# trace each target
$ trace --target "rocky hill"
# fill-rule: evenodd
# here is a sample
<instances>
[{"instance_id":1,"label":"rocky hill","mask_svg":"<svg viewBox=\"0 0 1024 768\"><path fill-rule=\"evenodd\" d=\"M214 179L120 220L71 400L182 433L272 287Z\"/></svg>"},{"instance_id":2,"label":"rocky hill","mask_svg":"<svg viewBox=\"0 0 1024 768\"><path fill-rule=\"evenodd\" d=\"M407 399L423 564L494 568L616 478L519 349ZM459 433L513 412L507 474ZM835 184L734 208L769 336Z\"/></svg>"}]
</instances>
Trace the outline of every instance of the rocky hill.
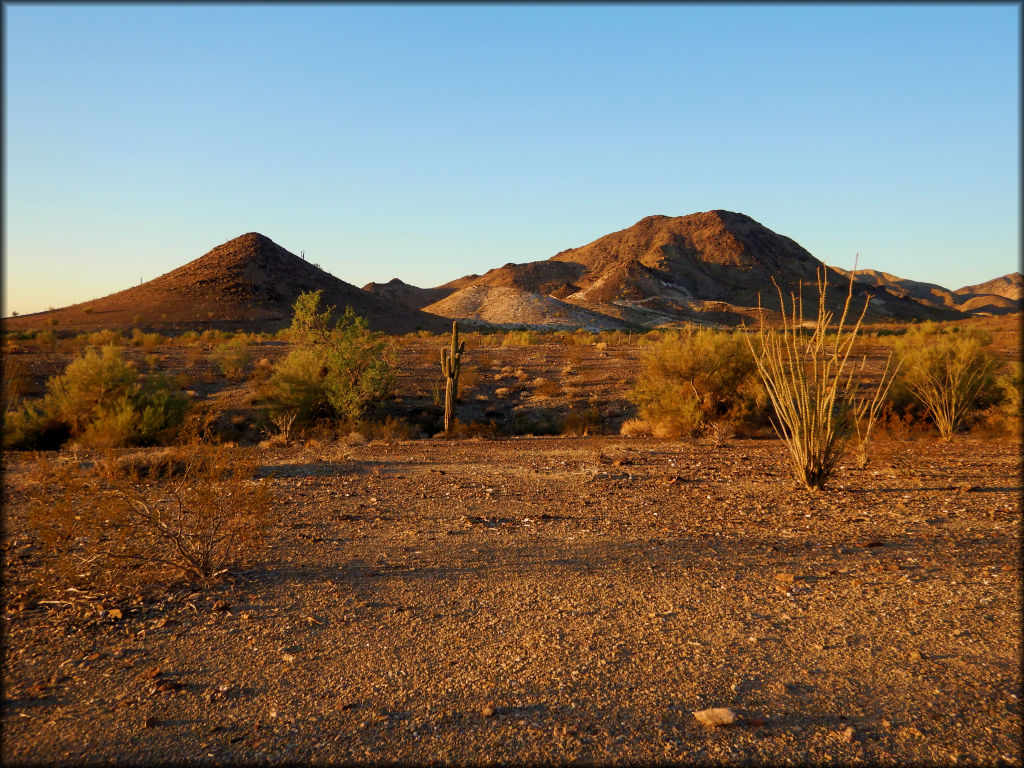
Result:
<instances>
[{"instance_id":1,"label":"rocky hill","mask_svg":"<svg viewBox=\"0 0 1024 768\"><path fill-rule=\"evenodd\" d=\"M257 331L274 331L290 324L293 304L301 292L323 290L322 305L334 305L340 310L349 305L368 321L371 328L392 333L403 333L420 329L443 331L448 325L442 318L367 292L337 278L292 253L260 234L251 231L216 247L203 256L146 283L101 298L54 310L4 320L5 329L31 328L54 326L60 329L134 328L170 331L208 327Z\"/></svg>"},{"instance_id":2,"label":"rocky hill","mask_svg":"<svg viewBox=\"0 0 1024 768\"><path fill-rule=\"evenodd\" d=\"M650 216L625 229L604 236L588 244L561 252L547 260L505 265L479 276L471 275L431 290L450 291L443 300L422 306L426 311L447 315L457 306L462 315L495 323L522 323L522 306L538 309L537 296L557 300L550 318L538 317L538 325L561 324L565 304L588 311L591 323L617 327L620 323L648 327L684 322L732 324L757 318L759 304L770 311L779 309L777 283L787 298L802 285L807 306L816 306L815 280L822 263L792 239L776 233L744 214L719 210L677 217ZM878 320L953 319L964 316L958 309L938 303L923 303L906 291L893 290L885 284L860 281L855 286L855 307L861 307L865 298L871 297L869 317ZM839 269L829 273L829 307L840 309L849 284ZM501 307L479 300L483 288L503 288Z\"/></svg>"},{"instance_id":3,"label":"rocky hill","mask_svg":"<svg viewBox=\"0 0 1024 768\"><path fill-rule=\"evenodd\" d=\"M1024 288L1021 273L1012 273L977 285L964 287L954 291L936 284L920 282L894 276L885 272L864 269L855 271L854 277L860 283L882 289L894 295L911 298L919 303L930 307L951 309L968 315L993 315L1019 312L1024 306ZM837 270L841 274L848 276L849 272Z\"/></svg>"}]
</instances>

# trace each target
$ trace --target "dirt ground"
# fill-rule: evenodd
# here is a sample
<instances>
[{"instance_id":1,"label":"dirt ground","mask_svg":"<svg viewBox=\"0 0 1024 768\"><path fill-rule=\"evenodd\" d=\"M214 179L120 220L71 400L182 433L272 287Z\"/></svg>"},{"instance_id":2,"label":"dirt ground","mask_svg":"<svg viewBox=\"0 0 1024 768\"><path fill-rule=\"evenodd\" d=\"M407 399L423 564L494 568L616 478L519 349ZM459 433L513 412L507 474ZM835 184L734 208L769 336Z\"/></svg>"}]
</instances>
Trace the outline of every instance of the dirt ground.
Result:
<instances>
[{"instance_id":1,"label":"dirt ground","mask_svg":"<svg viewBox=\"0 0 1024 768\"><path fill-rule=\"evenodd\" d=\"M283 515L261 557L206 591L174 584L115 605L98 595L64 606L20 601L44 565L46 554L25 531L24 514L30 456L5 455L3 763L208 762L424 763L665 762L1021 764L1021 675L1020 444L1005 438L958 437L954 442L882 442L868 468L841 467L829 492L811 493L795 488L778 440L671 441L593 436L301 444L259 449ZM731 707L737 721L717 729L697 722L694 710Z\"/></svg>"}]
</instances>

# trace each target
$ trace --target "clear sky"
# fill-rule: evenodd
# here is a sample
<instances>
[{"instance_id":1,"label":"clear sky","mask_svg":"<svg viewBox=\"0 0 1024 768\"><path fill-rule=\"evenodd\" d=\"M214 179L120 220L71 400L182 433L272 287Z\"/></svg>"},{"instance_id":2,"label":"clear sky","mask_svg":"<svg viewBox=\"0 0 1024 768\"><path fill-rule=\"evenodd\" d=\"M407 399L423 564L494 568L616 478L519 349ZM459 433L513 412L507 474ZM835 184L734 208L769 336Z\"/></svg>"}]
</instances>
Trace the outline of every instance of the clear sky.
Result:
<instances>
[{"instance_id":1,"label":"clear sky","mask_svg":"<svg viewBox=\"0 0 1024 768\"><path fill-rule=\"evenodd\" d=\"M42 5L5 3L4 313L37 311L103 296L165 273L248 231L258 231L357 286L394 277L425 287L511 262L544 259L655 214L680 215L719 208L745 213L831 264L849 268L859 251L861 266L956 289L1019 269L1020 7L1016 5L397 5Z\"/></svg>"}]
</instances>

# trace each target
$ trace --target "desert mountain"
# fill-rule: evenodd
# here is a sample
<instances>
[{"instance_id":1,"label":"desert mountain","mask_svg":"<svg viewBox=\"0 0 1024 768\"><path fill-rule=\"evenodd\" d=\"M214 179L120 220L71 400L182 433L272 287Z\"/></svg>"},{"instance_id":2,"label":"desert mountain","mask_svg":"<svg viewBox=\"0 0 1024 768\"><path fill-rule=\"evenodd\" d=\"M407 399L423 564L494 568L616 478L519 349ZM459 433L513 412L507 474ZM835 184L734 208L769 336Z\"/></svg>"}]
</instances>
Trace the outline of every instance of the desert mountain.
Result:
<instances>
[{"instance_id":1,"label":"desert mountain","mask_svg":"<svg viewBox=\"0 0 1024 768\"><path fill-rule=\"evenodd\" d=\"M404 282L397 277L385 283L370 282L362 289L390 302L419 309L447 297L453 290L442 287L434 288L421 288Z\"/></svg>"},{"instance_id":2,"label":"desert mountain","mask_svg":"<svg viewBox=\"0 0 1024 768\"><path fill-rule=\"evenodd\" d=\"M4 320L5 328L37 327L48 321L60 328L123 328L180 329L206 327L271 331L290 325L293 304L302 291L323 290L322 306L333 305L340 311L349 305L375 329L399 334L420 329L443 331L448 324L442 319L364 291L333 276L259 234L252 231L227 242L179 268L140 285L98 299L59 309Z\"/></svg>"},{"instance_id":3,"label":"desert mountain","mask_svg":"<svg viewBox=\"0 0 1024 768\"><path fill-rule=\"evenodd\" d=\"M972 315L992 315L1019 312L1023 307L1022 277L1020 273L1009 274L978 285L964 287L953 291L936 284L920 282L897 277L881 271L864 269L855 271L854 277L858 282L883 289L889 293L910 298L926 306L950 309ZM842 275L849 276L849 272L837 269Z\"/></svg>"},{"instance_id":4,"label":"desert mountain","mask_svg":"<svg viewBox=\"0 0 1024 768\"><path fill-rule=\"evenodd\" d=\"M607 318L608 328L623 323L648 327L685 321L731 324L756 318L759 300L766 309L777 309L779 302L773 279L787 295L803 284L805 301L816 302L815 280L822 263L792 239L775 233L745 214L718 210L677 217L650 216L625 229L604 236L584 246L560 252L548 260L504 265L480 276L470 275L437 288L453 291L442 300L422 308L446 316L456 308L464 314L477 304L481 309L464 316L497 323L522 323L522 306L537 307L536 295L560 301L556 311L565 303ZM949 319L963 316L957 309L938 303L924 304L908 293L890 290L886 285L860 282L855 285L855 306L859 308L866 297L871 296L869 316L878 320ZM840 271L830 273L830 306L837 310L846 296L847 284ZM515 311L505 312L478 300L481 287L502 288L503 305ZM515 300L509 291L522 294Z\"/></svg>"},{"instance_id":5,"label":"desert mountain","mask_svg":"<svg viewBox=\"0 0 1024 768\"><path fill-rule=\"evenodd\" d=\"M963 287L955 291L956 294L965 295L993 295L1019 302L1024 300L1024 276L1019 272L1015 272L994 279L981 284Z\"/></svg>"}]
</instances>

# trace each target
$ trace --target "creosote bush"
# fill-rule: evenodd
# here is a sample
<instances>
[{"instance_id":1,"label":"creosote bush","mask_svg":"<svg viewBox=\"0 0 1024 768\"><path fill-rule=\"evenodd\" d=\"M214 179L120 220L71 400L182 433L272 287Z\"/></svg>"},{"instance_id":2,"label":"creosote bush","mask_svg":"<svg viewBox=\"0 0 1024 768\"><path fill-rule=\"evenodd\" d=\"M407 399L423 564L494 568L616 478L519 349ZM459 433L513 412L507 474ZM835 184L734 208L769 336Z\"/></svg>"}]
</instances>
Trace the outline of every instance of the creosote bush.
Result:
<instances>
[{"instance_id":1,"label":"creosote bush","mask_svg":"<svg viewBox=\"0 0 1024 768\"><path fill-rule=\"evenodd\" d=\"M901 363L901 370L894 384L892 397L895 404L905 406L911 399L922 407L935 425L944 441L950 441L955 433L974 415L986 407L997 404L1004 396L996 382L997 363L986 347L992 342L987 334L972 332L945 333L932 326L912 329L896 342L895 349Z\"/></svg>"},{"instance_id":2,"label":"creosote bush","mask_svg":"<svg viewBox=\"0 0 1024 768\"><path fill-rule=\"evenodd\" d=\"M728 333L701 328L667 336L645 349L640 358L641 371L628 397L638 407L640 417L650 425L650 432L659 437L696 437L715 421L727 421L737 431L752 431L764 425L767 415L767 396L759 381L752 353L741 332Z\"/></svg>"},{"instance_id":3,"label":"creosote bush","mask_svg":"<svg viewBox=\"0 0 1024 768\"><path fill-rule=\"evenodd\" d=\"M55 584L115 588L137 583L183 578L209 584L242 556L259 548L276 512L267 479L257 479L258 457L254 451L207 444L194 444L159 453L148 462L128 461L110 455L89 468L79 462L48 458L38 454L28 520L35 534L50 550L51 578Z\"/></svg>"},{"instance_id":4,"label":"creosote bush","mask_svg":"<svg viewBox=\"0 0 1024 768\"><path fill-rule=\"evenodd\" d=\"M308 422L320 417L359 420L379 411L394 393L393 353L385 336L369 330L365 321L348 306L340 318L335 319L333 306L321 311L319 305L322 291L300 294L295 304L290 336L297 346L277 366L269 382L269 393L275 409L295 412L299 422Z\"/></svg>"},{"instance_id":5,"label":"creosote bush","mask_svg":"<svg viewBox=\"0 0 1024 768\"><path fill-rule=\"evenodd\" d=\"M13 448L56 448L68 438L75 438L80 444L106 447L154 444L170 440L185 416L190 401L173 382L158 374L140 376L134 367L125 360L122 348L108 345L100 350L90 349L70 363L63 373L49 379L45 397L24 403L19 410L6 414L4 422L4 444Z\"/></svg>"},{"instance_id":6,"label":"creosote bush","mask_svg":"<svg viewBox=\"0 0 1024 768\"><path fill-rule=\"evenodd\" d=\"M873 424L892 380L888 359L881 379L872 395L860 392L864 359L858 368L849 357L868 306L866 300L860 315L852 327L847 324L853 289L853 278L834 334L828 333L834 317L826 308L826 280L823 272L818 272L818 316L810 329L804 319L802 298L791 295L788 311L780 288L776 284L783 321L781 330L766 329L762 320L758 336L759 350L748 340L758 370L774 408L773 424L779 437L785 442L796 479L810 491L824 488L852 436L861 429L861 451L865 452Z\"/></svg>"},{"instance_id":7,"label":"creosote bush","mask_svg":"<svg viewBox=\"0 0 1024 768\"><path fill-rule=\"evenodd\" d=\"M230 340L215 347L210 354L211 358L223 374L230 378L241 378L252 361L247 338L243 335L238 335Z\"/></svg>"}]
</instances>

